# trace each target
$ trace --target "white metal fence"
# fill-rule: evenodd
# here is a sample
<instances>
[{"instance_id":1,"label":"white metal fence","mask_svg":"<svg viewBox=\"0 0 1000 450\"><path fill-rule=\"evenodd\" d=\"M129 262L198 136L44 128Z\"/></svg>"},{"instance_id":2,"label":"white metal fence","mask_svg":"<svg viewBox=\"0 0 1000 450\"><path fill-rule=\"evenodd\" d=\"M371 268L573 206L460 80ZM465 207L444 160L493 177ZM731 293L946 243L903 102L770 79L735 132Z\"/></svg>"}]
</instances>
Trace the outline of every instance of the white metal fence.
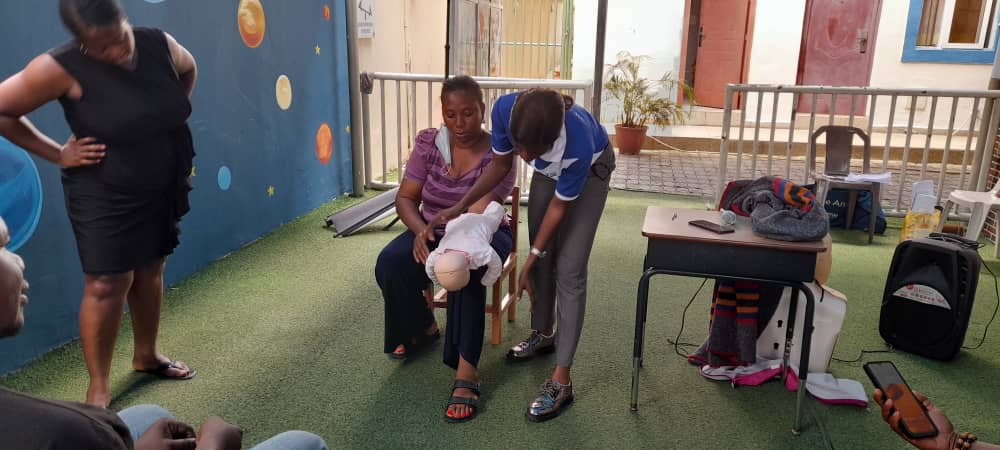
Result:
<instances>
[{"instance_id":1,"label":"white metal fence","mask_svg":"<svg viewBox=\"0 0 1000 450\"><path fill-rule=\"evenodd\" d=\"M413 143L414 136L421 128L438 128L441 122L439 95L444 76L440 75L364 72L361 77L365 188L386 189L397 186ZM589 108L592 91L591 82L552 80L476 77L483 90L487 108L484 115L484 127L489 131L492 105L499 96L534 87L555 89L574 97L579 105ZM529 189L528 177L530 170L524 163L518 163L517 167L522 196L526 196Z\"/></svg>"},{"instance_id":2,"label":"white metal fence","mask_svg":"<svg viewBox=\"0 0 1000 450\"><path fill-rule=\"evenodd\" d=\"M899 89L764 85L729 85L723 118L716 200L721 195L727 181L769 175L779 175L803 184L810 181L812 168L806 167L809 160L809 136L820 126L831 124L855 126L867 132L871 139L871 172L892 172L892 185L883 188L883 198L890 194L882 206L891 215L903 215L910 206L909 192L913 181L930 179L934 181L939 204L952 189L987 190L985 186L1000 115L1000 91ZM835 105L845 109L849 105L849 115L834 115ZM824 146L817 145L817 159L823 159ZM830 112L815 113L817 106ZM799 114L796 110L812 111Z\"/></svg>"}]
</instances>

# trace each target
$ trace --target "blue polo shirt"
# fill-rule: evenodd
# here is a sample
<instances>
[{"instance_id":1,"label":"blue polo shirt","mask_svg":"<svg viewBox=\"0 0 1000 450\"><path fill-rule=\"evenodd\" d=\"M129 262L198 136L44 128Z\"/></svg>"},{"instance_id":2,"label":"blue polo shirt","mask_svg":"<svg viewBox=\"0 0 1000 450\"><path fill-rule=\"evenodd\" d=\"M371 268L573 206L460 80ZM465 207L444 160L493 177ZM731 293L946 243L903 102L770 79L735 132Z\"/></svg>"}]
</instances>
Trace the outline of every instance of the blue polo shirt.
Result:
<instances>
[{"instance_id":1,"label":"blue polo shirt","mask_svg":"<svg viewBox=\"0 0 1000 450\"><path fill-rule=\"evenodd\" d=\"M530 162L535 171L556 180L556 196L565 201L572 201L581 194L591 167L609 144L609 139L605 129L591 114L579 105L574 105L565 115L565 122L559 138L555 142L551 150ZM508 131L511 113L518 93L512 93L500 97L494 104L492 111L492 144L494 153L501 155L511 154L513 147Z\"/></svg>"}]
</instances>

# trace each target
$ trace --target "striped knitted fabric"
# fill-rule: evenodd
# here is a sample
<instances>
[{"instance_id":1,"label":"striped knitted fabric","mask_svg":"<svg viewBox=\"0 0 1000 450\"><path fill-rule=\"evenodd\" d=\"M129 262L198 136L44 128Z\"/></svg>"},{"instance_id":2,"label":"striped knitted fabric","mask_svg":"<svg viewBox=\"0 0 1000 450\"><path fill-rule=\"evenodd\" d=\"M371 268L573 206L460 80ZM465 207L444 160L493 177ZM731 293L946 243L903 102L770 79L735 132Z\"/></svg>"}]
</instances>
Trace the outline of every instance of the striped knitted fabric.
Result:
<instances>
[{"instance_id":1,"label":"striped knitted fabric","mask_svg":"<svg viewBox=\"0 0 1000 450\"><path fill-rule=\"evenodd\" d=\"M738 180L729 182L721 197L719 207L721 209L728 209L741 216L750 216L755 205L756 194L760 192L770 190L787 205L805 212L810 211L815 201L815 196L813 192L805 187L791 182L781 177L769 176L751 180Z\"/></svg>"},{"instance_id":2,"label":"striped knitted fabric","mask_svg":"<svg viewBox=\"0 0 1000 450\"><path fill-rule=\"evenodd\" d=\"M762 324L770 320L781 294L781 286L764 285L754 282L721 280L716 283L710 311L709 336L697 351L688 356L688 361L693 365L728 366L750 365L756 363L756 340ZM756 193L769 191L791 208L806 212L811 210L815 202L815 195L808 189L779 177L763 177L753 180L738 180L729 183L720 199L719 208L733 210L737 215L750 216L754 208ZM760 312L763 305L765 313L761 316Z\"/></svg>"},{"instance_id":3,"label":"striped knitted fabric","mask_svg":"<svg viewBox=\"0 0 1000 450\"><path fill-rule=\"evenodd\" d=\"M759 283L727 280L722 280L717 282L710 310L709 337L695 353L688 356L688 362L698 365L727 366L752 364L756 362L756 339L758 335L758 302L760 298L760 287Z\"/></svg>"},{"instance_id":4,"label":"striped knitted fabric","mask_svg":"<svg viewBox=\"0 0 1000 450\"><path fill-rule=\"evenodd\" d=\"M804 212L811 210L815 201L815 196L812 191L802 186L798 185L780 177L773 177L772 188L775 194L780 198L788 205L796 208Z\"/></svg>"}]
</instances>

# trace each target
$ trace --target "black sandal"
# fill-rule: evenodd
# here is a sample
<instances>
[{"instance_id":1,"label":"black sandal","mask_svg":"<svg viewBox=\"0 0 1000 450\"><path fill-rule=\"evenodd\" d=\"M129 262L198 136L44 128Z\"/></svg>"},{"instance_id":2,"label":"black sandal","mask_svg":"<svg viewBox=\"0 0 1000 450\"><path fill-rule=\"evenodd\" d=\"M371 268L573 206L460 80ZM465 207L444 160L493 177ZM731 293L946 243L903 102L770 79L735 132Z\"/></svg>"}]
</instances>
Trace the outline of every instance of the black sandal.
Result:
<instances>
[{"instance_id":1,"label":"black sandal","mask_svg":"<svg viewBox=\"0 0 1000 450\"><path fill-rule=\"evenodd\" d=\"M462 388L471 390L478 398L462 397L452 395L450 398L444 414L444 419L450 423L462 423L467 422L475 418L479 409L479 396L481 396L480 387L479 383L472 382L467 380L456 379L453 384L452 393L457 389ZM448 409L454 405L467 405L471 410L470 414L461 418L456 418L448 416Z\"/></svg>"},{"instance_id":2,"label":"black sandal","mask_svg":"<svg viewBox=\"0 0 1000 450\"><path fill-rule=\"evenodd\" d=\"M408 355L417 353L436 341L441 337L440 329L431 334L427 334L423 333L410 344L402 344L404 347L404 352L401 353L391 352L387 355L392 359L401 360L405 360Z\"/></svg>"},{"instance_id":3,"label":"black sandal","mask_svg":"<svg viewBox=\"0 0 1000 450\"><path fill-rule=\"evenodd\" d=\"M161 378L175 380L188 380L194 377L198 373L193 369L187 368L187 374L182 376L177 376L169 375L167 372L171 370L182 371L186 370L175 361L171 360L159 364L156 368L150 369L136 369L135 371L137 372L154 375Z\"/></svg>"}]
</instances>

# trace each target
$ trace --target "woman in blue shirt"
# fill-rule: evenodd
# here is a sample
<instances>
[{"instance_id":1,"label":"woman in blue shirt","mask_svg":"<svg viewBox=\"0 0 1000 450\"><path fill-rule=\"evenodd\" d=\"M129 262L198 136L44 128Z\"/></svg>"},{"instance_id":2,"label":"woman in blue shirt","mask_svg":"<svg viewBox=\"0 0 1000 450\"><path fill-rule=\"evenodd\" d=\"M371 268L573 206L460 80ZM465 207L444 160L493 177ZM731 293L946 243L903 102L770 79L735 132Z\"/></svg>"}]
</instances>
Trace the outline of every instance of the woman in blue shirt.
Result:
<instances>
[{"instance_id":1,"label":"woman in blue shirt","mask_svg":"<svg viewBox=\"0 0 1000 450\"><path fill-rule=\"evenodd\" d=\"M513 168L513 154L517 154L533 168L528 207L529 235L531 251L520 274L518 294L527 290L533 303L531 335L510 350L508 357L514 360L529 358L537 354L556 351L556 368L526 412L527 417L534 421L544 421L557 416L573 399L570 370L581 333L586 302L588 263L596 231L608 194L611 175L615 167L615 159L605 128L588 112L570 98L550 89L532 89L524 92L505 95L496 100L492 113L492 143L495 156L475 185L457 205L444 211L428 225L428 230L462 213L479 198L496 187Z\"/></svg>"}]
</instances>

